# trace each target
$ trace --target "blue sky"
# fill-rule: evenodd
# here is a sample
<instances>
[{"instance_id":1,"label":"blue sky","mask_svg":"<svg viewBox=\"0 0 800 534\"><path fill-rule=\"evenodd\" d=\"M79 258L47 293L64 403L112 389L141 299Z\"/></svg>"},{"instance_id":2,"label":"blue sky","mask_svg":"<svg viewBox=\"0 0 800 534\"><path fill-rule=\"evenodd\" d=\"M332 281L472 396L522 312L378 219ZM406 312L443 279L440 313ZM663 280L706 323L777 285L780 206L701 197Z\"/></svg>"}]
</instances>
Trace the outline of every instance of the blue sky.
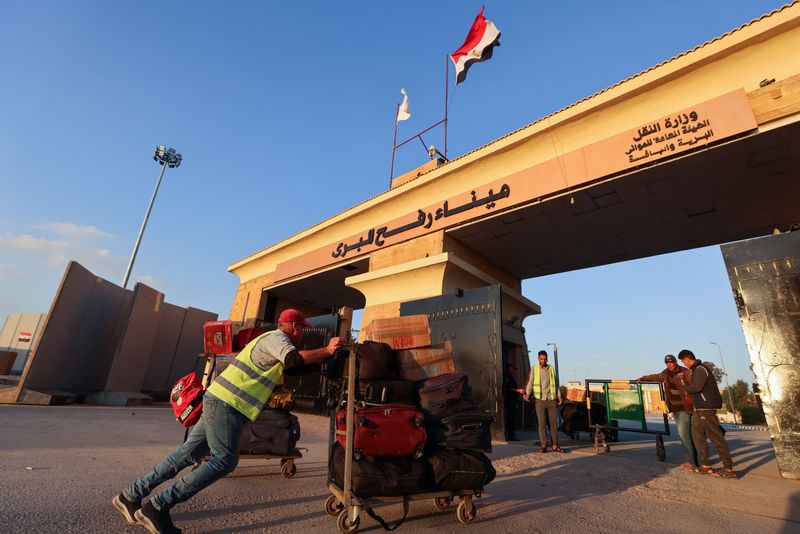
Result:
<instances>
[{"instance_id":1,"label":"blue sky","mask_svg":"<svg viewBox=\"0 0 800 534\"><path fill-rule=\"evenodd\" d=\"M192 2L4 1L0 9L0 197L0 322L10 313L47 312L68 259L75 259L101 277L120 283L159 170L151 156L154 145L167 144L184 154L184 163L164 178L131 277L165 292L168 302L202 308L227 316L239 281L226 266L387 189L394 113L401 86L409 91L413 116L399 127L400 140L442 117L445 54L458 48L482 2L470 1L408 2ZM486 15L503 33L493 59L471 68L467 81L451 92L449 156L462 154L783 5L781 1L682 1L666 2L486 2ZM752 382L747 354L718 246L526 281L523 293L542 306L544 314L525 321L530 350L557 342L563 379L635 377L662 368L662 355L688 347L701 358L719 360L711 339L721 344L730 376ZM419 147L399 151L395 170L406 171L427 160ZM440 144L441 134L430 134L425 141Z\"/></svg>"}]
</instances>

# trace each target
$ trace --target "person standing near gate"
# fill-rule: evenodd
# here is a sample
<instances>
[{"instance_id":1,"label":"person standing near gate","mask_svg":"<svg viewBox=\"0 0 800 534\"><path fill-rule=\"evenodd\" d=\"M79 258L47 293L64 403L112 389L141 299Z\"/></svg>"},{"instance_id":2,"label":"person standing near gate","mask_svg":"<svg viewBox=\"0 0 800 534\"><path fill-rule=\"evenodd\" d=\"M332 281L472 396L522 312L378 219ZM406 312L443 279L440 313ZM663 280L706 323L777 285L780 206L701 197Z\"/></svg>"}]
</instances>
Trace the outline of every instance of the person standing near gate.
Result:
<instances>
[{"instance_id":1,"label":"person standing near gate","mask_svg":"<svg viewBox=\"0 0 800 534\"><path fill-rule=\"evenodd\" d=\"M506 367L503 379L503 397L505 413L505 432L507 441L519 441L515 433L516 411L519 395L526 393L523 389L518 387L515 377L516 368L513 364L509 362Z\"/></svg>"},{"instance_id":2,"label":"person standing near gate","mask_svg":"<svg viewBox=\"0 0 800 534\"><path fill-rule=\"evenodd\" d=\"M688 349L680 350L678 357L691 372L691 383L685 386L685 391L692 395L695 411L691 421L692 437L697 453L699 465L694 470L695 472L728 478L736 478L736 474L733 468L732 457L716 412L722 405L721 395L716 380L710 370ZM708 438L709 438L723 463L723 468L717 472L709 466Z\"/></svg>"},{"instance_id":3,"label":"person standing near gate","mask_svg":"<svg viewBox=\"0 0 800 534\"><path fill-rule=\"evenodd\" d=\"M208 388L204 396L202 416L183 443L149 472L133 482L129 487L113 498L112 504L125 518L128 523L139 523L153 534L180 532L171 521L170 509L177 504L185 501L232 471L238 463L240 434L246 422L255 420L269 399L285 370L302 371L304 366L321 362L333 354L341 345L340 337L333 337L326 347L310 350L296 350L303 338L304 328L310 326L301 312L288 308L280 314L277 330L265 333L250 342ZM210 452L211 458L195 470L188 472L173 484L164 488L142 506L142 500L161 484L173 478L184 469L198 462Z\"/></svg>"},{"instance_id":4,"label":"person standing near gate","mask_svg":"<svg viewBox=\"0 0 800 534\"><path fill-rule=\"evenodd\" d=\"M680 440L684 448L685 460L681 467L685 469L692 470L698 465L696 453L692 438L692 428L691 424L693 408L693 403L690 394L685 391L685 386L691 381L691 374L688 369L678 364L675 355L669 354L664 357L666 369L657 374L641 376L637 381L657 381L663 383L666 399L667 409L672 413Z\"/></svg>"},{"instance_id":5,"label":"person standing near gate","mask_svg":"<svg viewBox=\"0 0 800 534\"><path fill-rule=\"evenodd\" d=\"M547 440L545 425L549 421L552 444L552 450L556 452L566 452L558 445L557 414L557 408L562 402L561 394L558 390L553 367L548 365L548 356L546 351L540 350L538 354L538 364L532 368L526 387L524 399L529 400L533 394L538 423L540 442L541 446L540 451L544 453L547 449Z\"/></svg>"}]
</instances>

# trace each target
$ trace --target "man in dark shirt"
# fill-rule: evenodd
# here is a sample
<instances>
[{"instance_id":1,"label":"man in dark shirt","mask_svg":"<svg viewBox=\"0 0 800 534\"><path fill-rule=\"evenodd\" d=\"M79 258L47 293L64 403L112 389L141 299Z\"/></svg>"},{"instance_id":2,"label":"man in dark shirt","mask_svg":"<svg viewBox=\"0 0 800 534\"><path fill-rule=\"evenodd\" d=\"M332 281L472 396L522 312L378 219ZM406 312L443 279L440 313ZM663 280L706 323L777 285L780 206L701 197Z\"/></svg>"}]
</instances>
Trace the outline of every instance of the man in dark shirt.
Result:
<instances>
[{"instance_id":1,"label":"man in dark shirt","mask_svg":"<svg viewBox=\"0 0 800 534\"><path fill-rule=\"evenodd\" d=\"M520 394L524 394L524 390L518 387L515 376L516 368L512 363L508 363L505 370L503 378L503 391L505 414L505 432L507 441L518 441L515 432L516 411L519 397Z\"/></svg>"},{"instance_id":2,"label":"man in dark shirt","mask_svg":"<svg viewBox=\"0 0 800 534\"><path fill-rule=\"evenodd\" d=\"M731 454L716 412L722 405L721 395L715 378L709 370L690 350L685 349L680 352L678 356L691 373L692 378L691 383L685 386L685 391L691 394L695 410L692 420L692 438L697 451L699 466L695 468L695 472L730 478L737 478L733 467ZM707 440L711 441L723 464L723 469L715 471L710 467Z\"/></svg>"},{"instance_id":3,"label":"man in dark shirt","mask_svg":"<svg viewBox=\"0 0 800 534\"><path fill-rule=\"evenodd\" d=\"M665 391L667 408L673 415L680 440L684 446L685 460L681 467L690 470L697 466L697 455L693 444L691 426L693 407L691 396L685 390L685 385L691 381L691 374L687 368L679 365L674 355L669 354L664 357L666 369L657 374L641 376L637 381L658 381L662 383Z\"/></svg>"}]
</instances>

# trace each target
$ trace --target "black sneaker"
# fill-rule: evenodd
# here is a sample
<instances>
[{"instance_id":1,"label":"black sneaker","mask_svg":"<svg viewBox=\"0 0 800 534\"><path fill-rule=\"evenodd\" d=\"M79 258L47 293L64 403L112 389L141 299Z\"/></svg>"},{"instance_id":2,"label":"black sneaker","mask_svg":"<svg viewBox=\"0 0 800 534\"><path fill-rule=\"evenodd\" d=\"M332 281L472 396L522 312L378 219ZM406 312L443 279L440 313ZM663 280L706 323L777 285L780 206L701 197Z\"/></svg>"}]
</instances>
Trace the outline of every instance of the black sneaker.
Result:
<instances>
[{"instance_id":1,"label":"black sneaker","mask_svg":"<svg viewBox=\"0 0 800 534\"><path fill-rule=\"evenodd\" d=\"M137 521L134 516L135 512L141 508L141 501L137 502L128 499L121 493L114 497L112 501L113 506L124 516L128 524L135 524Z\"/></svg>"},{"instance_id":2,"label":"black sneaker","mask_svg":"<svg viewBox=\"0 0 800 534\"><path fill-rule=\"evenodd\" d=\"M179 534L182 532L173 524L168 510L162 511L156 509L150 501L149 501L134 513L137 522L143 526L152 534Z\"/></svg>"}]
</instances>

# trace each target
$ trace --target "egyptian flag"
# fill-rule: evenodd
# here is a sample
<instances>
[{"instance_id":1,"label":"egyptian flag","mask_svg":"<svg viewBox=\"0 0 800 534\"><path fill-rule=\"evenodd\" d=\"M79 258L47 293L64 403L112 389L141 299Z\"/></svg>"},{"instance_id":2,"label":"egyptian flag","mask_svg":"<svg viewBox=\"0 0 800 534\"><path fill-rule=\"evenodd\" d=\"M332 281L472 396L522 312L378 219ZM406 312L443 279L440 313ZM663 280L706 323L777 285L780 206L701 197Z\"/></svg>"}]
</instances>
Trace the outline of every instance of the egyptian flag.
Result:
<instances>
[{"instance_id":1,"label":"egyptian flag","mask_svg":"<svg viewBox=\"0 0 800 534\"><path fill-rule=\"evenodd\" d=\"M500 32L492 22L486 19L483 15L484 7L482 7L473 24L467 36L465 41L459 49L450 56L455 65L457 77L456 84L464 81L469 67L474 63L485 61L491 58L494 46L499 45Z\"/></svg>"}]
</instances>

